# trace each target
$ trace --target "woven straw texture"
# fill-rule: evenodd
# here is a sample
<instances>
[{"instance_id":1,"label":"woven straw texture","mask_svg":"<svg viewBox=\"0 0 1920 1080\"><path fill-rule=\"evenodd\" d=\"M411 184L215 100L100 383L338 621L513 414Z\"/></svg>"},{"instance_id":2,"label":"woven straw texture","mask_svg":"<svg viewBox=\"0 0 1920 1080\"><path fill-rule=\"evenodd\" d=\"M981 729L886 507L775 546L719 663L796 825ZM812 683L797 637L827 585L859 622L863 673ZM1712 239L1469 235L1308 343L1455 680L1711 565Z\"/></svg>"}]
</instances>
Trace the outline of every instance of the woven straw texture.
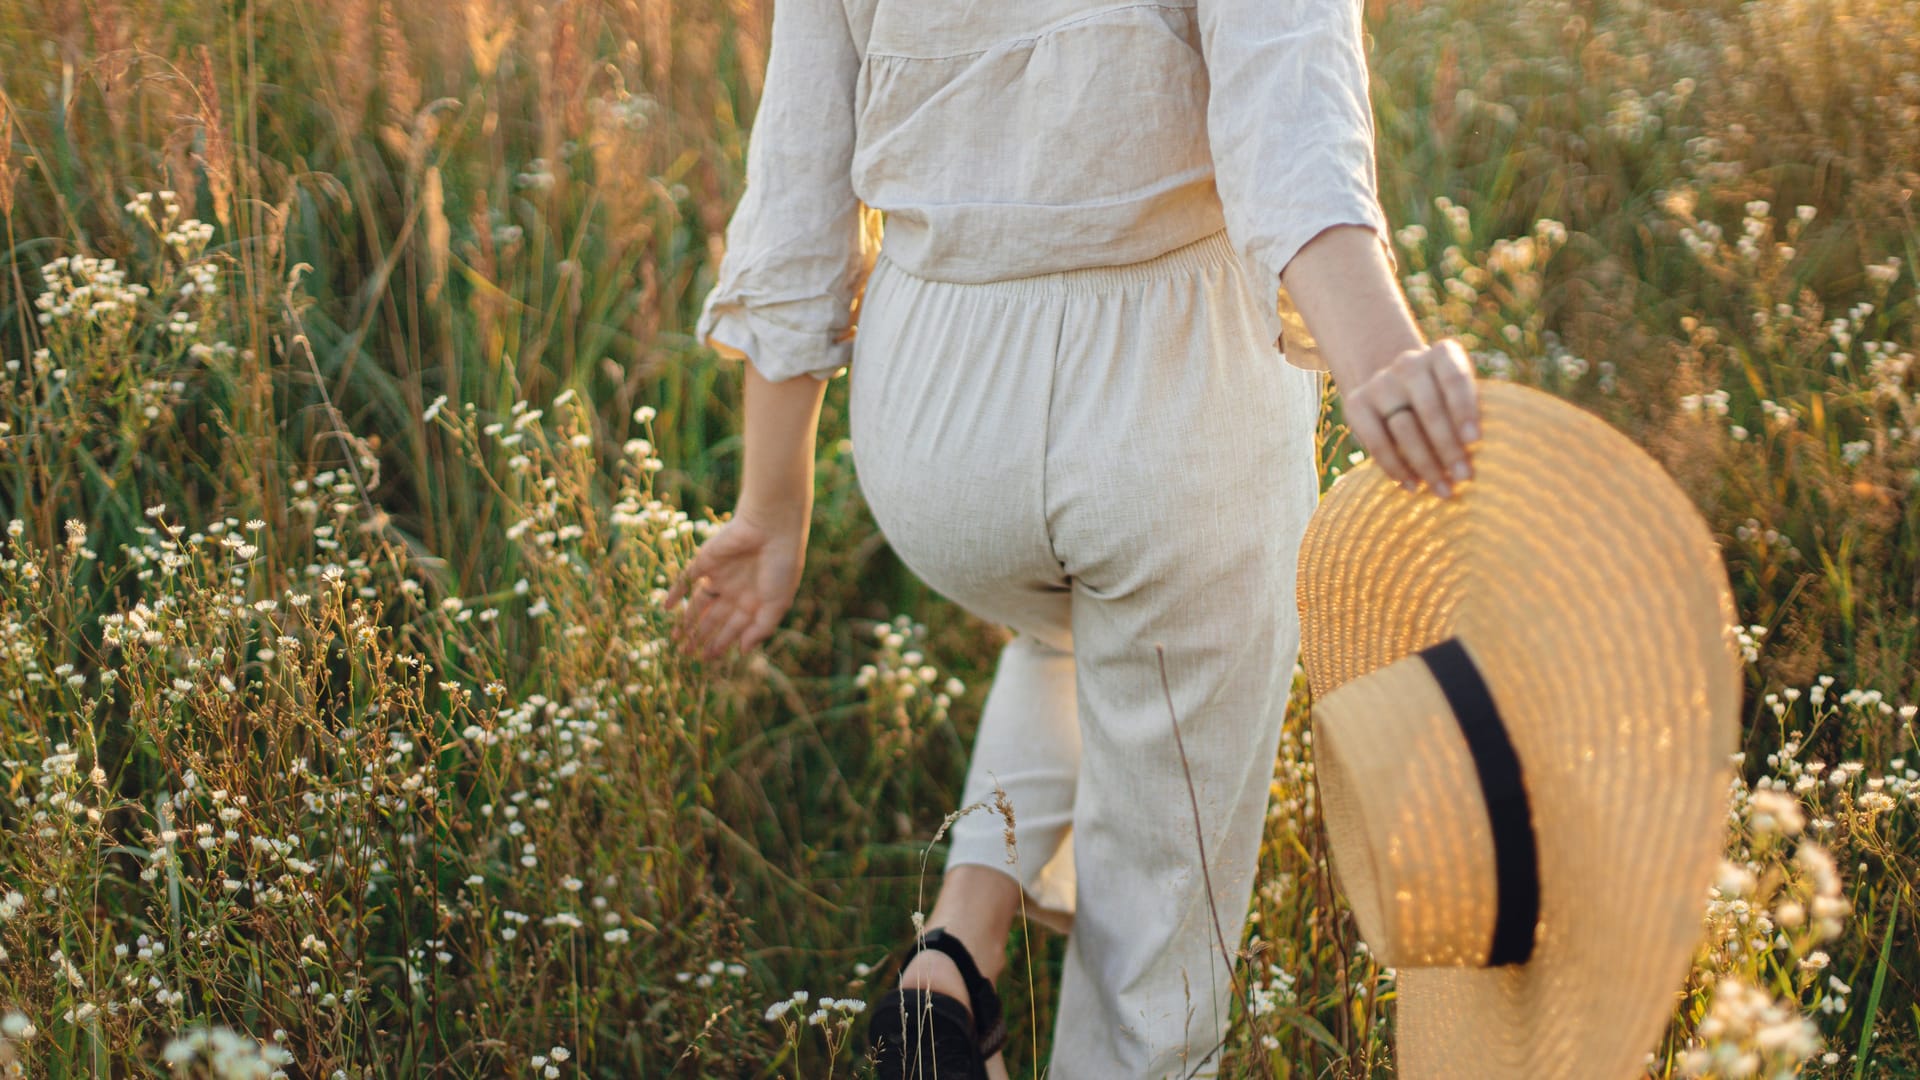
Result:
<instances>
[{"instance_id":1,"label":"woven straw texture","mask_svg":"<svg viewBox=\"0 0 1920 1080\"><path fill-rule=\"evenodd\" d=\"M1610 426L1549 394L1488 381L1481 386L1483 439L1473 448L1476 475L1447 500L1402 491L1369 461L1337 481L1313 518L1301 554L1302 658L1316 699L1451 636L1467 643L1509 729L1531 799L1539 852L1541 914L1533 959L1522 967L1406 967L1399 970L1398 1062L1405 1077L1561 1077L1594 1080L1637 1076L1662 1032L1700 936L1706 892L1721 851L1740 689L1735 613L1719 551L1702 517L1657 463ZM1365 830L1335 829L1336 819L1400 822L1401 842L1482 859L1453 879L1437 874L1434 901L1449 907L1489 903L1487 888L1473 886L1489 855L1485 816L1414 807L1427 784L1353 784L1357 813L1329 814L1330 839L1345 888L1359 859L1378 858ZM1413 761L1437 744L1333 739L1350 779L1382 774L1381 756ZM1417 678L1394 673L1387 678L1408 688L1391 706L1432 713ZM1491 929L1492 912L1460 909L1435 917ZM1382 898L1372 897L1373 923L1383 926Z\"/></svg>"},{"instance_id":2,"label":"woven straw texture","mask_svg":"<svg viewBox=\"0 0 1920 1080\"><path fill-rule=\"evenodd\" d=\"M1497 861L1488 812L1470 750L1440 686L1420 657L1409 657L1338 689L1316 703L1314 750L1322 808L1329 831L1343 840L1332 852L1335 870L1376 961L1390 967L1483 965L1488 956L1498 896Z\"/></svg>"}]
</instances>

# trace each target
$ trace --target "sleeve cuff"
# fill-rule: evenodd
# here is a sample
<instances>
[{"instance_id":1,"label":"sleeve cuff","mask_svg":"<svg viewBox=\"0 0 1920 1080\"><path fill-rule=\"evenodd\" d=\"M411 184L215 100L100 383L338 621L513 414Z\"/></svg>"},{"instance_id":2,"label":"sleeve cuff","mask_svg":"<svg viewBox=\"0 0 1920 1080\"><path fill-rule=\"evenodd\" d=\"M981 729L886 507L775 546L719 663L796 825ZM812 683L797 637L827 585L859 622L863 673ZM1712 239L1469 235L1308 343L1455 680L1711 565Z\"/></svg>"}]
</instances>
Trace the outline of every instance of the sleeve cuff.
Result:
<instances>
[{"instance_id":1,"label":"sleeve cuff","mask_svg":"<svg viewBox=\"0 0 1920 1080\"><path fill-rule=\"evenodd\" d=\"M1372 229L1385 254L1390 269L1397 282L1399 275L1399 266L1389 227L1382 212L1376 206L1350 210L1340 214L1317 218L1302 228L1280 236L1268 245L1261 260L1277 280L1299 251L1326 229L1339 225L1360 225Z\"/></svg>"},{"instance_id":2,"label":"sleeve cuff","mask_svg":"<svg viewBox=\"0 0 1920 1080\"><path fill-rule=\"evenodd\" d=\"M782 382L803 374L825 381L851 360L852 341L833 341L828 330L798 329L737 302L716 302L717 293L710 295L695 329L696 339L729 359L738 359L753 365L768 382Z\"/></svg>"}]
</instances>

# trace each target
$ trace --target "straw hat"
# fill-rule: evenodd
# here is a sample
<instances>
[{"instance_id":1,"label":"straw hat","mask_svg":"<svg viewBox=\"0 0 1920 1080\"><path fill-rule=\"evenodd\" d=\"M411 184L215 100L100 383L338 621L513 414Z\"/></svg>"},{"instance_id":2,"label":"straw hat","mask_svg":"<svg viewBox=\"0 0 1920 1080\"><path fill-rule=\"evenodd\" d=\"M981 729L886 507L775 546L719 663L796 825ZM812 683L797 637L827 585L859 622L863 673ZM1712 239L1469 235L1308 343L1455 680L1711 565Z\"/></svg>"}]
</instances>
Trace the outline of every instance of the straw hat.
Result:
<instances>
[{"instance_id":1,"label":"straw hat","mask_svg":"<svg viewBox=\"0 0 1920 1080\"><path fill-rule=\"evenodd\" d=\"M1398 971L1398 1062L1403 1077L1605 1080L1639 1076L1672 1011L1702 933L1706 894L1722 851L1741 684L1731 596L1716 544L1697 510L1655 462L1607 424L1550 395L1506 383L1481 383L1483 439L1473 449L1476 476L1447 500L1406 493L1369 462L1338 480L1311 521L1300 557L1302 656L1315 697L1312 741L1334 868L1374 957Z\"/></svg>"}]
</instances>

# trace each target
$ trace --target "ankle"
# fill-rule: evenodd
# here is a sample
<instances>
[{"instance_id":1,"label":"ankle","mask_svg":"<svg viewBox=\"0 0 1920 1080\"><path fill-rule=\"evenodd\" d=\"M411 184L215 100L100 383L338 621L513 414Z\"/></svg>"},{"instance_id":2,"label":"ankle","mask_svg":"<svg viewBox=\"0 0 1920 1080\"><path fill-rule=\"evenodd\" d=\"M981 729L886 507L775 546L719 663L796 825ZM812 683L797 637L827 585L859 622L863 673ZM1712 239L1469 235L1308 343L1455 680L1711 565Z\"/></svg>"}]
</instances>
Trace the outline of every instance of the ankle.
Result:
<instances>
[{"instance_id":1,"label":"ankle","mask_svg":"<svg viewBox=\"0 0 1920 1080\"><path fill-rule=\"evenodd\" d=\"M949 995L966 1005L971 1015L972 1004L965 980L955 962L943 953L928 949L916 954L902 971L898 984L904 989L922 989Z\"/></svg>"}]
</instances>

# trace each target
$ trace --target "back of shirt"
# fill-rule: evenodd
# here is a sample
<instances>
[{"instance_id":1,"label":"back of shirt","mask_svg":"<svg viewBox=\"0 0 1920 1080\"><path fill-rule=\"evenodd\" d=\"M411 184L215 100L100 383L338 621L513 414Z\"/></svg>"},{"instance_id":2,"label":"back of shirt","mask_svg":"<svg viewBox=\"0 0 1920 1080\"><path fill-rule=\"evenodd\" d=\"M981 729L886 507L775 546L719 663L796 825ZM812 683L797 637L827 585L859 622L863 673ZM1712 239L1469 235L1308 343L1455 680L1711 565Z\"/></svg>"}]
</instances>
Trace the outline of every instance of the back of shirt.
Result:
<instances>
[{"instance_id":1,"label":"back of shirt","mask_svg":"<svg viewBox=\"0 0 1920 1080\"><path fill-rule=\"evenodd\" d=\"M843 0L861 62L855 84L856 145L850 177L860 199L886 213L889 257L922 277L969 282L1146 259L1219 230L1224 224L1207 141L1208 78L1194 2L1118 3L1096 0Z\"/></svg>"},{"instance_id":2,"label":"back of shirt","mask_svg":"<svg viewBox=\"0 0 1920 1080\"><path fill-rule=\"evenodd\" d=\"M1273 334L1281 333L1279 274L1299 248L1329 225L1371 226L1393 263L1388 227L1375 192L1373 134L1359 0L776 0L768 72L749 144L746 191L728 228L726 255L697 329L700 339L747 357L774 381L804 372L823 378L849 360L853 305L866 271L859 211L861 203L884 212L887 257L911 273L938 281L976 282L1148 259L1226 228L1255 280L1275 293ZM1288 361L1322 369L1320 358L1296 348L1298 321L1288 323Z\"/></svg>"}]
</instances>

